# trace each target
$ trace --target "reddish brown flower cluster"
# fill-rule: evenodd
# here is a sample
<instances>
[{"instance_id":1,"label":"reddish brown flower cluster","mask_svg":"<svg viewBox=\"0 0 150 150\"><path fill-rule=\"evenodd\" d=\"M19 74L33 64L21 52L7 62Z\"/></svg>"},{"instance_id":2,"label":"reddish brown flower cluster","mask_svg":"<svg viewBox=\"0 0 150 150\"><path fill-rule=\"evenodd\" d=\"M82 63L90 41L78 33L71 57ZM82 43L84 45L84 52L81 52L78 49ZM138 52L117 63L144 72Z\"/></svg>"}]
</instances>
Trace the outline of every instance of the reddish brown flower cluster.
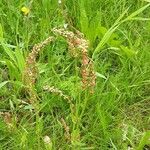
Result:
<instances>
[{"instance_id":1,"label":"reddish brown flower cluster","mask_svg":"<svg viewBox=\"0 0 150 150\"><path fill-rule=\"evenodd\" d=\"M89 74L90 82L89 80L90 91L92 95L94 92L94 88L96 85L96 75L94 70L94 66L92 60L91 60L89 64Z\"/></svg>"},{"instance_id":2,"label":"reddish brown flower cluster","mask_svg":"<svg viewBox=\"0 0 150 150\"><path fill-rule=\"evenodd\" d=\"M13 118L11 113L9 112L0 112L0 118L1 116L8 127L10 129L12 129L13 125Z\"/></svg>"},{"instance_id":3,"label":"reddish brown flower cluster","mask_svg":"<svg viewBox=\"0 0 150 150\"><path fill-rule=\"evenodd\" d=\"M26 60L26 65L25 70L23 76L23 80L25 84L27 87L27 92L29 93L30 99L30 103L34 103L36 100L36 93L33 87L34 87L38 72L37 69L36 63L36 59L41 49L53 40L53 37L50 37L48 38L44 41L40 43L35 45L32 50L29 54Z\"/></svg>"},{"instance_id":4,"label":"reddish brown flower cluster","mask_svg":"<svg viewBox=\"0 0 150 150\"><path fill-rule=\"evenodd\" d=\"M36 60L37 56L42 48L52 41L53 39L53 37L50 37L48 38L44 41L38 44L35 44L35 45L32 50L31 53L30 52L26 60L26 66L24 76L24 80L26 84L27 82L27 85L31 85L31 86L35 84L35 82L37 75Z\"/></svg>"},{"instance_id":5,"label":"reddish brown flower cluster","mask_svg":"<svg viewBox=\"0 0 150 150\"><path fill-rule=\"evenodd\" d=\"M85 89L90 88L90 92L93 93L93 88L94 90L96 78L94 70L93 63L88 56L88 50L87 52L88 46L88 41L83 38L83 34L78 31L77 32L75 35L73 32L65 30L66 29L53 29L53 32L58 34L66 38L68 43L69 47L73 52L73 54L76 49L76 54L78 54L77 48L78 49L80 49L80 51L82 59L81 73L82 77L82 85L83 89Z\"/></svg>"},{"instance_id":6,"label":"reddish brown flower cluster","mask_svg":"<svg viewBox=\"0 0 150 150\"><path fill-rule=\"evenodd\" d=\"M78 53L76 49L76 45L79 44L77 43L81 41L78 41L78 39L73 32L68 31L64 29L58 29L54 28L52 31L55 33L60 35L66 38L67 41L70 54L74 57L77 57L78 55Z\"/></svg>"}]
</instances>

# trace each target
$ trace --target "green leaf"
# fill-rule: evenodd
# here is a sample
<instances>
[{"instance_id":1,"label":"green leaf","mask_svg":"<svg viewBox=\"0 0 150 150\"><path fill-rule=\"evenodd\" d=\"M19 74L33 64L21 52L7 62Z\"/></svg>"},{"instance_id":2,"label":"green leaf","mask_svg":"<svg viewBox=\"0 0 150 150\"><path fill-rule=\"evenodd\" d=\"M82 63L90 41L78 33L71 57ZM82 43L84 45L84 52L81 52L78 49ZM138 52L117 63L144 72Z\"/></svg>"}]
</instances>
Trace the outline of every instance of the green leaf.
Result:
<instances>
[{"instance_id":1,"label":"green leaf","mask_svg":"<svg viewBox=\"0 0 150 150\"><path fill-rule=\"evenodd\" d=\"M31 105L27 105L23 108L26 110L31 110L35 108Z\"/></svg>"},{"instance_id":2,"label":"green leaf","mask_svg":"<svg viewBox=\"0 0 150 150\"><path fill-rule=\"evenodd\" d=\"M104 79L107 79L105 76L97 72L96 71L96 76Z\"/></svg>"},{"instance_id":3,"label":"green leaf","mask_svg":"<svg viewBox=\"0 0 150 150\"><path fill-rule=\"evenodd\" d=\"M0 38L3 38L3 29L1 23L0 24Z\"/></svg>"},{"instance_id":4,"label":"green leaf","mask_svg":"<svg viewBox=\"0 0 150 150\"><path fill-rule=\"evenodd\" d=\"M37 63L37 66L40 74L46 72L48 69L47 64L41 63Z\"/></svg>"},{"instance_id":5,"label":"green leaf","mask_svg":"<svg viewBox=\"0 0 150 150\"><path fill-rule=\"evenodd\" d=\"M94 58L97 53L100 52L101 48L106 44L114 32L119 26L120 25L118 25L114 27L109 29L105 34L100 42L96 48L93 54L92 58Z\"/></svg>"},{"instance_id":6,"label":"green leaf","mask_svg":"<svg viewBox=\"0 0 150 150\"><path fill-rule=\"evenodd\" d=\"M127 12L129 8L127 8L119 17L112 26L112 27L108 30L107 31L104 35L102 39L96 48L94 52L92 57L95 57L95 53L96 55L101 49L108 41L116 29L120 26L121 22L121 20ZM104 32L106 31L105 29Z\"/></svg>"},{"instance_id":7,"label":"green leaf","mask_svg":"<svg viewBox=\"0 0 150 150\"><path fill-rule=\"evenodd\" d=\"M123 22L126 21L131 20L136 16L141 13L148 7L150 6L150 4L148 4L146 5L134 12L125 19L124 18Z\"/></svg>"},{"instance_id":8,"label":"green leaf","mask_svg":"<svg viewBox=\"0 0 150 150\"><path fill-rule=\"evenodd\" d=\"M9 102L11 110L15 110L14 104L13 104L12 100L9 100Z\"/></svg>"},{"instance_id":9,"label":"green leaf","mask_svg":"<svg viewBox=\"0 0 150 150\"><path fill-rule=\"evenodd\" d=\"M129 48L122 45L120 47L123 52L130 58L131 58L137 54L135 50L134 52L134 50Z\"/></svg>"},{"instance_id":10,"label":"green leaf","mask_svg":"<svg viewBox=\"0 0 150 150\"><path fill-rule=\"evenodd\" d=\"M96 15L93 17L92 18L89 22L89 24L88 29L86 35L88 39L89 40L91 45L93 46L94 43L96 39L99 35L99 28L101 25L100 24L100 20L101 16L99 15L101 15L99 11L97 11Z\"/></svg>"},{"instance_id":11,"label":"green leaf","mask_svg":"<svg viewBox=\"0 0 150 150\"><path fill-rule=\"evenodd\" d=\"M18 70L18 69L13 62L7 59L5 61L9 71L10 78L12 79L17 78L15 79L20 80L21 75L19 71Z\"/></svg>"},{"instance_id":12,"label":"green leaf","mask_svg":"<svg viewBox=\"0 0 150 150\"><path fill-rule=\"evenodd\" d=\"M104 27L102 26L101 26L98 28L99 38L101 35L104 36L108 30Z\"/></svg>"},{"instance_id":13,"label":"green leaf","mask_svg":"<svg viewBox=\"0 0 150 150\"><path fill-rule=\"evenodd\" d=\"M18 48L16 48L15 53L16 58L16 62L17 64L16 65L19 69L21 73L24 71L25 65L25 61L22 51Z\"/></svg>"},{"instance_id":14,"label":"green leaf","mask_svg":"<svg viewBox=\"0 0 150 150\"><path fill-rule=\"evenodd\" d=\"M15 62L16 62L15 58L14 53L11 49L7 47L7 44L6 44L1 41L1 45L3 46L4 50L10 58L12 60Z\"/></svg>"},{"instance_id":15,"label":"green leaf","mask_svg":"<svg viewBox=\"0 0 150 150\"><path fill-rule=\"evenodd\" d=\"M148 4L146 5L134 12L125 19L121 21L122 18L124 17L128 10L128 8L122 13L112 26L105 34L102 39L99 43L94 52L92 56L93 59L96 55L96 54L100 52L103 46L107 43L111 36L119 26L123 23L127 21L133 20L136 16L142 12L148 7L150 6L150 4Z\"/></svg>"},{"instance_id":16,"label":"green leaf","mask_svg":"<svg viewBox=\"0 0 150 150\"><path fill-rule=\"evenodd\" d=\"M143 149L145 145L149 145L150 143L150 131L147 131L147 133L146 131L140 141L138 148L135 150L143 150Z\"/></svg>"},{"instance_id":17,"label":"green leaf","mask_svg":"<svg viewBox=\"0 0 150 150\"><path fill-rule=\"evenodd\" d=\"M145 0L143 1L150 2L150 0Z\"/></svg>"},{"instance_id":18,"label":"green leaf","mask_svg":"<svg viewBox=\"0 0 150 150\"><path fill-rule=\"evenodd\" d=\"M146 18L138 17L133 17L135 18L131 18L130 20L134 20L143 21L149 21L150 19L150 18Z\"/></svg>"},{"instance_id":19,"label":"green leaf","mask_svg":"<svg viewBox=\"0 0 150 150\"><path fill-rule=\"evenodd\" d=\"M84 3L85 2L81 1L80 10L80 19L81 31L86 35L88 29L88 25L89 21L87 16L85 8Z\"/></svg>"},{"instance_id":20,"label":"green leaf","mask_svg":"<svg viewBox=\"0 0 150 150\"><path fill-rule=\"evenodd\" d=\"M0 89L8 83L10 81L5 81L1 83L0 84Z\"/></svg>"}]
</instances>

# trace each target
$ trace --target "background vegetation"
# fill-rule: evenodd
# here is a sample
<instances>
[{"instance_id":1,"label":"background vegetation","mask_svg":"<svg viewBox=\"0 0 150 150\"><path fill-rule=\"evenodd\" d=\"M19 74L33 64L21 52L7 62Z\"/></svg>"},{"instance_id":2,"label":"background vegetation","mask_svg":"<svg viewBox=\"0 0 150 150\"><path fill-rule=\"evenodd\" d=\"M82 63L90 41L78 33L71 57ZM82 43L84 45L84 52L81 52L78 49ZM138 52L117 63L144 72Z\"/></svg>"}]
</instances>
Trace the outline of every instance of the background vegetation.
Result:
<instances>
[{"instance_id":1,"label":"background vegetation","mask_svg":"<svg viewBox=\"0 0 150 150\"><path fill-rule=\"evenodd\" d=\"M131 149L135 150L150 149L150 86L150 8L149 3L141 0L66 0L59 1L55 0L24 1L22 0L1 0L0 3L0 149L5 150L21 150L34 149L61 150L77 149L82 150L86 149L103 150L124 150ZM54 36L52 28L62 28L67 25L67 30L74 32L74 28L83 33L85 37L89 42L88 54L93 60L94 68L97 78L94 93L90 94L87 90L82 90L81 85L82 76L80 71L81 63L79 57L72 57L68 51L68 46L65 38L57 35L55 40L40 51L35 64L38 68L38 74L34 86L31 90L35 92L37 97L36 102L29 103L34 94L28 91L27 86L24 82L23 77L28 56L35 44L45 40L48 36ZM46 85L55 88L56 92L48 92L42 88ZM62 94L67 95L72 101L70 104Z\"/></svg>"}]
</instances>

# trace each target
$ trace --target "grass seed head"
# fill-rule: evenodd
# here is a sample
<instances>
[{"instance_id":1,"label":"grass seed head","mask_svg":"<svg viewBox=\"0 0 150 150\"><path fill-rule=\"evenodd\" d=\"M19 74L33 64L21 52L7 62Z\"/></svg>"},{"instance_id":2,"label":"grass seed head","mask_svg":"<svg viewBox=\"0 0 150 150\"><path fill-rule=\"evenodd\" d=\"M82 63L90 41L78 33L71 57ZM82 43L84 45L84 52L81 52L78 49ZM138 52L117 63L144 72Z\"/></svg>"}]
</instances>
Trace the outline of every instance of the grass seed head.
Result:
<instances>
[{"instance_id":1,"label":"grass seed head","mask_svg":"<svg viewBox=\"0 0 150 150\"><path fill-rule=\"evenodd\" d=\"M61 97L68 101L69 104L72 104L71 99L71 98L63 93L63 91L59 90L60 89L53 87L55 86L51 86L45 85L47 86L43 86L43 88L44 90L52 93L57 94Z\"/></svg>"}]
</instances>

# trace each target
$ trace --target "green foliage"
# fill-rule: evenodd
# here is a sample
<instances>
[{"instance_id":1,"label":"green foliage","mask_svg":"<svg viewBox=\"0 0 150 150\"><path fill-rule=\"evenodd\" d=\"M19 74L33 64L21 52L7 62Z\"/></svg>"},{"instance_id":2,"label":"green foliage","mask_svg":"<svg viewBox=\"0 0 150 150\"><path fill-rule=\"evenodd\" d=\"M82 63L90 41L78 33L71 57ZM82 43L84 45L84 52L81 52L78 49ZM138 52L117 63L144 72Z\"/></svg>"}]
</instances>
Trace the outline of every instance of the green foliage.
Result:
<instances>
[{"instance_id":1,"label":"green foliage","mask_svg":"<svg viewBox=\"0 0 150 150\"><path fill-rule=\"evenodd\" d=\"M1 88L7 84L8 82L9 81L5 81L1 83L0 84L0 88Z\"/></svg>"},{"instance_id":2,"label":"green foliage","mask_svg":"<svg viewBox=\"0 0 150 150\"><path fill-rule=\"evenodd\" d=\"M146 131L148 132L145 132L141 139L138 147L137 150L142 150L143 149L145 145L150 145L150 139L149 141L150 137L150 131Z\"/></svg>"},{"instance_id":3,"label":"green foliage","mask_svg":"<svg viewBox=\"0 0 150 150\"><path fill-rule=\"evenodd\" d=\"M12 1L4 0L0 2L0 149L16 150L21 149L25 150L28 149L51 149L55 150L60 149L77 149L116 150L126 150L131 148L136 150L149 149L150 145L149 138L150 140L149 126L150 104L149 100L150 96L150 82L149 78L150 70L150 54L149 50L150 36L150 5L148 0L143 1L139 0L64 0L60 1L54 0L29 1L11 0ZM78 57L74 58L70 54L66 40L60 37L55 38L55 42L45 47L40 53L37 58L37 62L38 74L34 90L37 94L37 108L35 110L31 103L22 78L24 72L26 59L33 46L49 36L53 35L51 31L52 27L62 27L68 23L68 30L77 29L83 33L89 42L89 50L88 48L89 57L93 59L97 80L94 94L83 91L81 85L81 62ZM47 85L61 91L71 99L72 106L60 93L48 92L42 88ZM25 6L30 9L29 14L25 15L21 12L21 8ZM67 140L66 135L68 129L72 139ZM45 135L49 137L49 144L44 141ZM62 124L62 117L67 125Z\"/></svg>"}]
</instances>

